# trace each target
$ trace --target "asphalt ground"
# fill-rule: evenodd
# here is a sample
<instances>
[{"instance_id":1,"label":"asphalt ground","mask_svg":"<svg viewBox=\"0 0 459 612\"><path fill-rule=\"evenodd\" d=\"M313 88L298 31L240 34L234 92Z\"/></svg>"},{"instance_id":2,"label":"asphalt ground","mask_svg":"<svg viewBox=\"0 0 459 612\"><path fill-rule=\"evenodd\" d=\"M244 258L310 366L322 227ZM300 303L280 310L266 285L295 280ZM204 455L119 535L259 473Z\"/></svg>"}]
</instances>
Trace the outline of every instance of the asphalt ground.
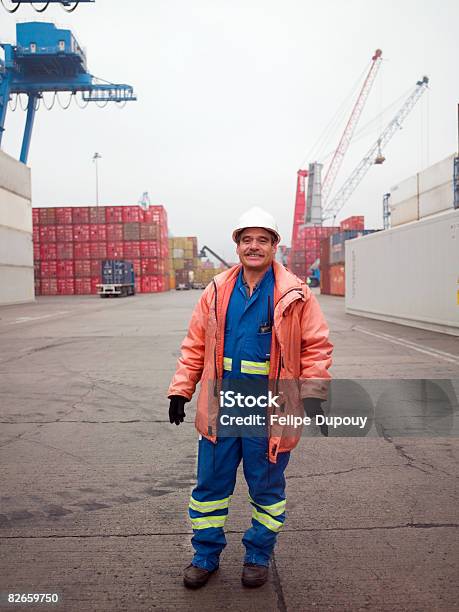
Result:
<instances>
[{"instance_id":1,"label":"asphalt ground","mask_svg":"<svg viewBox=\"0 0 459 612\"><path fill-rule=\"evenodd\" d=\"M195 401L187 405L187 420L179 427L168 424L166 391L198 292L189 291L102 300L94 296L39 298L35 304L0 307L0 593L58 593L59 604L1 604L1 610L55 609L68 611L213 610L249 611L260 610L376 610L449 611L458 609L458 540L457 437L450 435L419 437L370 434L359 438L321 437L317 432L299 443L287 469L287 521L278 541L267 585L252 591L241 587L242 535L250 522L250 507L241 473L227 523L228 545L223 554L220 569L205 588L193 593L182 586L182 571L192 556L187 507L195 477L197 438L193 423ZM459 394L459 345L457 337L346 315L342 298L318 296L331 329L334 352L333 376L342 379L391 379L396 386L401 379L438 379L450 399L453 423L457 424L457 398Z\"/></svg>"}]
</instances>

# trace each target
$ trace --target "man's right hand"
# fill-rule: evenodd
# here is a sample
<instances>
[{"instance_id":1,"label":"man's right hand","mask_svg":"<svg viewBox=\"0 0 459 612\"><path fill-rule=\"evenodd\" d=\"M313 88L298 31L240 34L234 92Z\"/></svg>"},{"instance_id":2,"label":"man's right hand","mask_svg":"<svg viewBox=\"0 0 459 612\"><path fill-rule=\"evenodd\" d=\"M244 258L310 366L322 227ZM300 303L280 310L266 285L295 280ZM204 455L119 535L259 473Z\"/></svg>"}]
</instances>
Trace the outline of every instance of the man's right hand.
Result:
<instances>
[{"instance_id":1,"label":"man's right hand","mask_svg":"<svg viewBox=\"0 0 459 612\"><path fill-rule=\"evenodd\" d=\"M178 395L169 396L170 401L169 412L169 419L171 424L174 423L178 426L182 422L184 421L185 413L184 408L184 404L190 400L182 396Z\"/></svg>"}]
</instances>

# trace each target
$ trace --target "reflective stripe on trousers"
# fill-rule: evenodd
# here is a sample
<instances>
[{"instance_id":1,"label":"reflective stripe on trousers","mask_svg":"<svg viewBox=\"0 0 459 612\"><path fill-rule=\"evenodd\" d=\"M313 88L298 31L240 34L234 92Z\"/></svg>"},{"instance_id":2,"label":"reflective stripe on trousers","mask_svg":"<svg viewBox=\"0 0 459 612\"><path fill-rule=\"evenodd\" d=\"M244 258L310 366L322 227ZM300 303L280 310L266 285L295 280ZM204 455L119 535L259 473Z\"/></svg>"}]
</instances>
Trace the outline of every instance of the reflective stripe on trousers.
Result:
<instances>
[{"instance_id":1,"label":"reflective stripe on trousers","mask_svg":"<svg viewBox=\"0 0 459 612\"><path fill-rule=\"evenodd\" d=\"M235 486L237 469L242 458L245 478L249 489L249 500L252 506L252 525L245 533L242 540L246 550L244 562L268 565L277 536L285 520L285 484L284 471L288 463L290 453L279 453L277 464L270 464L267 458L268 443L266 438L230 438L220 437L215 445L204 437L199 441L198 458L198 480L190 498L189 513L194 533L192 543L195 550L193 565L211 570L218 566L220 553L226 545L224 527L228 514L230 500Z\"/></svg>"}]
</instances>

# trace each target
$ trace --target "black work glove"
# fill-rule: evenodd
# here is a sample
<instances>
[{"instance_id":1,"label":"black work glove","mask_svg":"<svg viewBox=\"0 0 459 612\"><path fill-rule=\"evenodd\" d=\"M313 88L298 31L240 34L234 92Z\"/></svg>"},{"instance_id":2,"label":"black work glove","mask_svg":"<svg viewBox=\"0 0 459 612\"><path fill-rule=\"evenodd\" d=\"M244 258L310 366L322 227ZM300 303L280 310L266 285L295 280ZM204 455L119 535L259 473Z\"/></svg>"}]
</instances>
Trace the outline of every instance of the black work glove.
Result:
<instances>
[{"instance_id":1,"label":"black work glove","mask_svg":"<svg viewBox=\"0 0 459 612\"><path fill-rule=\"evenodd\" d=\"M184 421L185 413L184 408L184 404L190 400L182 396L178 395L169 396L170 401L169 412L169 419L171 424L174 423L178 426L182 422Z\"/></svg>"},{"instance_id":2,"label":"black work glove","mask_svg":"<svg viewBox=\"0 0 459 612\"><path fill-rule=\"evenodd\" d=\"M312 420L310 421L315 421L315 417L318 415L325 416L321 404L322 400L317 398L303 398L303 404L306 415ZM324 424L320 425L320 429L323 436L328 437L328 425Z\"/></svg>"}]
</instances>

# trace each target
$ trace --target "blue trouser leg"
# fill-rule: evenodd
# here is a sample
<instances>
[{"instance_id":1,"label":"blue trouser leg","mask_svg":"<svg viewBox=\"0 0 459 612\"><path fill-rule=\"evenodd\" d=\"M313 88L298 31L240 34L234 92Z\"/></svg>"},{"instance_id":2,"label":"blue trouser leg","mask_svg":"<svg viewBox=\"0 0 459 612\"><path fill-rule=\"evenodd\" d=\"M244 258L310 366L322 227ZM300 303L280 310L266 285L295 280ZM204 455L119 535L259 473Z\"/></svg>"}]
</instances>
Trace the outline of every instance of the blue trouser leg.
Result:
<instances>
[{"instance_id":1,"label":"blue trouser leg","mask_svg":"<svg viewBox=\"0 0 459 612\"><path fill-rule=\"evenodd\" d=\"M268 442L265 437L257 438L242 438L243 468L245 477L249 488L249 498L252 505L252 525L245 533L242 540L246 550L244 562L268 566L271 555L275 545L278 533L282 527L285 520L285 481L284 472L289 460L290 452L283 452L278 454L276 464L270 463L267 457L268 449Z\"/></svg>"},{"instance_id":2,"label":"blue trouser leg","mask_svg":"<svg viewBox=\"0 0 459 612\"><path fill-rule=\"evenodd\" d=\"M198 453L198 465L197 484L192 493L190 500L189 513L194 533L191 542L196 551L191 564L205 569L212 570L218 567L220 554L226 545L226 540L223 528L227 517L230 498L234 490L236 479L237 469L242 457L242 446L240 438L229 438L223 437L215 444L204 438L199 440Z\"/></svg>"}]
</instances>

